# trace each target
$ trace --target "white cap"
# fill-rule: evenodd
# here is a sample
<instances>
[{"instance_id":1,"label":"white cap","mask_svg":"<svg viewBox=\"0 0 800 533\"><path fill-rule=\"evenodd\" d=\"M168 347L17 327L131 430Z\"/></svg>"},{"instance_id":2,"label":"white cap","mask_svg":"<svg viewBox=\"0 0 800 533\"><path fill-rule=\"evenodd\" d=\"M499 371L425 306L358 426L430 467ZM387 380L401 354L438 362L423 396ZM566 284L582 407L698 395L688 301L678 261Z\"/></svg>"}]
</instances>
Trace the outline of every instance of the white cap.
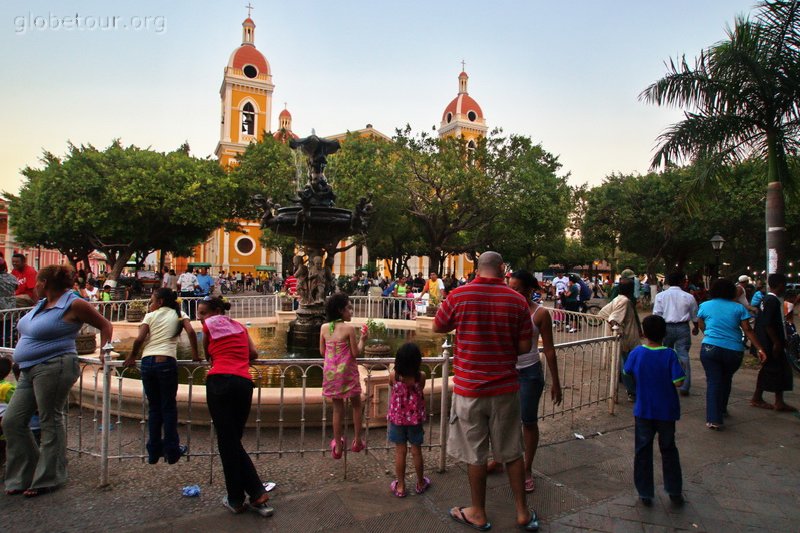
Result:
<instances>
[{"instance_id":1,"label":"white cap","mask_svg":"<svg viewBox=\"0 0 800 533\"><path fill-rule=\"evenodd\" d=\"M750 279L747 275L741 275L738 279L739 282L742 283L747 283L749 284L751 280Z\"/></svg>"}]
</instances>

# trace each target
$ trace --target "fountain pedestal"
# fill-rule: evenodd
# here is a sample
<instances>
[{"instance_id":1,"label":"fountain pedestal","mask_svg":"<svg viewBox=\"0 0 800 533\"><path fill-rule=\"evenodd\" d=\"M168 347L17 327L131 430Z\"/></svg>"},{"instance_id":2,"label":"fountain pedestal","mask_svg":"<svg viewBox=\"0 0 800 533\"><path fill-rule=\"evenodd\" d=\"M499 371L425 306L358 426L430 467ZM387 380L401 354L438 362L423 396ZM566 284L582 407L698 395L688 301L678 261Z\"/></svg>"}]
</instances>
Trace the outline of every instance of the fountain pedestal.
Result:
<instances>
[{"instance_id":1,"label":"fountain pedestal","mask_svg":"<svg viewBox=\"0 0 800 533\"><path fill-rule=\"evenodd\" d=\"M324 302L327 296L336 290L336 278L332 271L338 243L352 235L365 232L373 206L367 198L361 198L358 204L352 211L335 207L335 195L324 175L326 157L339 149L339 141L330 141L313 135L304 139L290 141L291 148L300 150L306 155L309 169L308 182L290 201L292 205L282 207L260 195L253 198L254 203L264 210L260 226L277 234L295 237L300 251L293 259L294 275L297 280L296 290L299 300L296 319L290 322L287 342L289 351L307 356L319 355L320 329L325 320Z\"/></svg>"}]
</instances>

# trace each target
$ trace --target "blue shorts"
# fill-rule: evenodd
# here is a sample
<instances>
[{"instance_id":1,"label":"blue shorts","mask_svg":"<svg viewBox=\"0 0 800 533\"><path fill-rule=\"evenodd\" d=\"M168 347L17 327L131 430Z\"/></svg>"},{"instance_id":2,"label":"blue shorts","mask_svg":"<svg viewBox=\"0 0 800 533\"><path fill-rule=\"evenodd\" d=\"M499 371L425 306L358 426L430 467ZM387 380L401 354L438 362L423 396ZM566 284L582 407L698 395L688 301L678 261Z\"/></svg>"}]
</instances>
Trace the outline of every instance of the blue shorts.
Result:
<instances>
[{"instance_id":1,"label":"blue shorts","mask_svg":"<svg viewBox=\"0 0 800 533\"><path fill-rule=\"evenodd\" d=\"M519 389L521 412L521 419L524 425L531 426L537 424L539 403L544 389L544 380L542 363L537 363L519 370L519 377L520 391Z\"/></svg>"},{"instance_id":2,"label":"blue shorts","mask_svg":"<svg viewBox=\"0 0 800 533\"><path fill-rule=\"evenodd\" d=\"M388 440L395 444L405 444L407 442L415 446L422 446L424 439L424 430L422 424L411 426L399 426L389 422L388 425Z\"/></svg>"}]
</instances>

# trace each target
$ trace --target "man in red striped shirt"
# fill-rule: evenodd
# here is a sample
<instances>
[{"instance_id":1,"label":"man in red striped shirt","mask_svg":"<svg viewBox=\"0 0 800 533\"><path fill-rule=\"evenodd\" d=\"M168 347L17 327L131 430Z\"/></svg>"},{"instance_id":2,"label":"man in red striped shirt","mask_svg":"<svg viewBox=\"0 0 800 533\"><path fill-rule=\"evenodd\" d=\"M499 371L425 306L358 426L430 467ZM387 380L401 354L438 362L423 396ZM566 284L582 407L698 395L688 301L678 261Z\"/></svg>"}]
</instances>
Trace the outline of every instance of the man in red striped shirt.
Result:
<instances>
[{"instance_id":1,"label":"man in red striped shirt","mask_svg":"<svg viewBox=\"0 0 800 533\"><path fill-rule=\"evenodd\" d=\"M532 329L529 307L524 297L505 285L503 277L505 268L500 254L488 251L479 256L477 276L471 283L453 290L439 307L433 329L441 334L456 329L457 338L454 354L454 395L452 401L447 445L449 454L467 463L472 506L451 508L450 517L475 529L488 530L491 526L486 515L486 478L490 444L494 459L505 464L515 501L516 521L521 528L531 531L538 529L538 520L535 512L527 508L524 481L523 447L521 434L518 374L516 366L518 356L532 349Z\"/></svg>"}]
</instances>

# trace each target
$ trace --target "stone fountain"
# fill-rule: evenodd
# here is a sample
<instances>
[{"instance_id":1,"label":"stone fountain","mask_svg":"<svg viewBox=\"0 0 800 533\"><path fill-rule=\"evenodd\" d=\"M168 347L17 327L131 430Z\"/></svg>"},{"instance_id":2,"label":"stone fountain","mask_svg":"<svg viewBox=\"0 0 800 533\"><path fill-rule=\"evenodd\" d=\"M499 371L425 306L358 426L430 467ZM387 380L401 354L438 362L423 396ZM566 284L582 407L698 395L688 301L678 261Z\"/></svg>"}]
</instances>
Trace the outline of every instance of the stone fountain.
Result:
<instances>
[{"instance_id":1,"label":"stone fountain","mask_svg":"<svg viewBox=\"0 0 800 533\"><path fill-rule=\"evenodd\" d=\"M324 303L327 296L336 290L336 276L332 273L338 243L347 237L365 232L374 207L368 198L361 198L353 210L334 207L336 197L324 174L328 156L339 150L339 142L319 138L313 134L307 138L290 141L290 148L301 151L306 157L308 166L308 181L304 188L288 199L291 205L283 207L260 195L254 196L253 201L263 212L261 227L282 235L294 237L300 252L293 258L294 275L297 279L297 295L299 299L297 318L290 323L286 346L291 353L318 354L320 328L325 318Z\"/></svg>"}]
</instances>

